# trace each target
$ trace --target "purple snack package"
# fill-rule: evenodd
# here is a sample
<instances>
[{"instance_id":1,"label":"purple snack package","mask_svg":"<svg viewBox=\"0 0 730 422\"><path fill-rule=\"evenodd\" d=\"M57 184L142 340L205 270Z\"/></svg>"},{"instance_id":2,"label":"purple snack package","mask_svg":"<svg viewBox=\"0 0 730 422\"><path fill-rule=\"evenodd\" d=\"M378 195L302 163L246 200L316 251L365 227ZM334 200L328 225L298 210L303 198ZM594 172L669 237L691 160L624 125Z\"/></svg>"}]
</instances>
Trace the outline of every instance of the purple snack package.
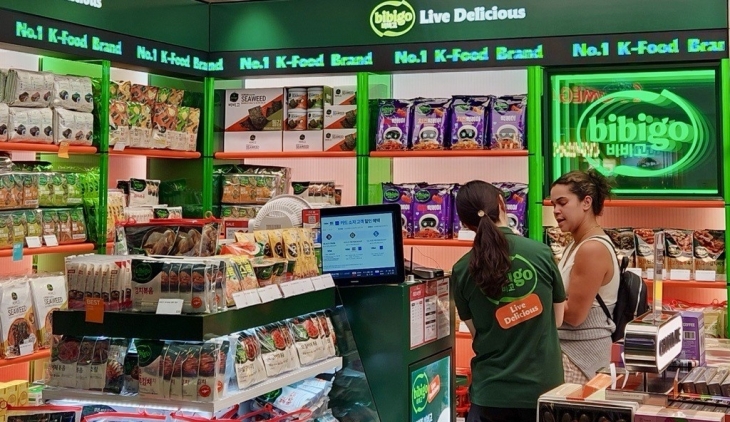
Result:
<instances>
[{"instance_id":1,"label":"purple snack package","mask_svg":"<svg viewBox=\"0 0 730 422\"><path fill-rule=\"evenodd\" d=\"M378 125L376 139L376 150L403 150L407 149L410 136L410 112L411 102L403 100L388 99L386 100L380 100L378 104Z\"/></svg>"},{"instance_id":2,"label":"purple snack package","mask_svg":"<svg viewBox=\"0 0 730 422\"><path fill-rule=\"evenodd\" d=\"M502 191L505 202L508 222L510 227L515 233L523 236L527 236L527 199L528 187L526 184L513 182L497 182L492 184Z\"/></svg>"},{"instance_id":3,"label":"purple snack package","mask_svg":"<svg viewBox=\"0 0 730 422\"><path fill-rule=\"evenodd\" d=\"M448 112L450 99L418 99L414 101L412 109L413 114L412 146L413 150L425 150L444 149L445 143Z\"/></svg>"},{"instance_id":4,"label":"purple snack package","mask_svg":"<svg viewBox=\"0 0 730 422\"><path fill-rule=\"evenodd\" d=\"M520 150L525 148L525 117L527 99L526 95L515 95L511 96L503 96L496 99L493 103L490 112L491 134L490 149L518 149Z\"/></svg>"},{"instance_id":5,"label":"purple snack package","mask_svg":"<svg viewBox=\"0 0 730 422\"><path fill-rule=\"evenodd\" d=\"M456 200L458 193L460 189L460 184L454 184L452 191L452 232L454 237L458 237L458 234L461 230L461 223L456 208Z\"/></svg>"},{"instance_id":6,"label":"purple snack package","mask_svg":"<svg viewBox=\"0 0 730 422\"><path fill-rule=\"evenodd\" d=\"M423 187L417 187L414 192L413 213L414 238L437 239L447 239L452 237L452 194L451 189L453 185L430 185Z\"/></svg>"},{"instance_id":7,"label":"purple snack package","mask_svg":"<svg viewBox=\"0 0 730 422\"><path fill-rule=\"evenodd\" d=\"M383 199L383 204L389 204L396 203L400 205L401 209L401 224L404 239L413 237L413 190L416 185L401 185L390 183L382 183Z\"/></svg>"},{"instance_id":8,"label":"purple snack package","mask_svg":"<svg viewBox=\"0 0 730 422\"><path fill-rule=\"evenodd\" d=\"M481 149L485 148L487 138L486 135L486 115L488 112L492 98L488 96L480 97L456 96L452 99L451 110L451 131L450 135L451 143L451 149L459 150L468 149Z\"/></svg>"}]
</instances>

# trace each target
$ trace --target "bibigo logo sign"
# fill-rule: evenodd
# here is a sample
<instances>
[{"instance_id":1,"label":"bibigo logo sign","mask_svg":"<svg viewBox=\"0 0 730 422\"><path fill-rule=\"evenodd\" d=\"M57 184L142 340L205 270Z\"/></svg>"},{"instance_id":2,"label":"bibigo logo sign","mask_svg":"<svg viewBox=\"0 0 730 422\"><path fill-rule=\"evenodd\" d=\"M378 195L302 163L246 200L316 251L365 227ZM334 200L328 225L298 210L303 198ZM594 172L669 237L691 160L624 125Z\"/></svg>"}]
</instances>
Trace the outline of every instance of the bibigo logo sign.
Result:
<instances>
[{"instance_id":1,"label":"bibigo logo sign","mask_svg":"<svg viewBox=\"0 0 730 422\"><path fill-rule=\"evenodd\" d=\"M416 20L416 13L412 6L405 0L389 0L381 3L376 6L371 13L370 18L370 23L371 27L376 34L381 37L397 37L405 34L411 30L415 24Z\"/></svg>"}]
</instances>

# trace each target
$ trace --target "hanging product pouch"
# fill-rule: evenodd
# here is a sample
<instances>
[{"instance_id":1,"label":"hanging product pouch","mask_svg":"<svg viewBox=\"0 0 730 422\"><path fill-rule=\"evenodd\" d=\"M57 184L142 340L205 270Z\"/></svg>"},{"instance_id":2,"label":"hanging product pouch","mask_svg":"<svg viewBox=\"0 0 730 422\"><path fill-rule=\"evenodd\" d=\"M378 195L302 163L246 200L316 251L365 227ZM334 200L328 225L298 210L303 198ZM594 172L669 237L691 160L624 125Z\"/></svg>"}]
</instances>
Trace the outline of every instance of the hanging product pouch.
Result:
<instances>
[{"instance_id":1,"label":"hanging product pouch","mask_svg":"<svg viewBox=\"0 0 730 422\"><path fill-rule=\"evenodd\" d=\"M9 110L9 134L8 139L12 142L24 142L49 144L53 143L53 112L47 108L33 109L25 108L11 107Z\"/></svg>"},{"instance_id":2,"label":"hanging product pouch","mask_svg":"<svg viewBox=\"0 0 730 422\"><path fill-rule=\"evenodd\" d=\"M236 343L235 364L236 379L239 390L244 390L265 380L267 375L262 358L262 350L260 341L257 337L258 333L254 330L241 333Z\"/></svg>"},{"instance_id":3,"label":"hanging product pouch","mask_svg":"<svg viewBox=\"0 0 730 422\"><path fill-rule=\"evenodd\" d=\"M57 108L63 108L82 112L91 113L94 108L92 86L91 78L86 77L54 75L52 107Z\"/></svg>"},{"instance_id":4,"label":"hanging product pouch","mask_svg":"<svg viewBox=\"0 0 730 422\"><path fill-rule=\"evenodd\" d=\"M4 358L14 358L37 350L36 317L34 312L30 286L28 280L22 279L16 281L6 282L1 286L0 295L0 342L0 355Z\"/></svg>"},{"instance_id":5,"label":"hanging product pouch","mask_svg":"<svg viewBox=\"0 0 730 422\"><path fill-rule=\"evenodd\" d=\"M93 114L85 112L72 111L61 108L55 108L53 112L53 137L54 143L59 144L63 142L73 145L91 145L93 141L93 135L94 121Z\"/></svg>"},{"instance_id":6,"label":"hanging product pouch","mask_svg":"<svg viewBox=\"0 0 730 422\"><path fill-rule=\"evenodd\" d=\"M51 276L32 278L30 282L36 312L36 316L38 323L38 343L40 348L50 348L53 340L52 331L53 312L57 310L63 310L67 309L67 301L68 295L66 291L66 283L64 278L61 274L60 276Z\"/></svg>"},{"instance_id":7,"label":"hanging product pouch","mask_svg":"<svg viewBox=\"0 0 730 422\"><path fill-rule=\"evenodd\" d=\"M109 145L113 146L118 143L126 145L130 145L130 130L128 104L126 101L114 100L110 100L109 119Z\"/></svg>"},{"instance_id":8,"label":"hanging product pouch","mask_svg":"<svg viewBox=\"0 0 730 422\"><path fill-rule=\"evenodd\" d=\"M6 83L5 96L5 101L9 106L41 108L40 107L49 107L54 87L54 75L46 72L38 72L14 69L10 69Z\"/></svg>"}]
</instances>

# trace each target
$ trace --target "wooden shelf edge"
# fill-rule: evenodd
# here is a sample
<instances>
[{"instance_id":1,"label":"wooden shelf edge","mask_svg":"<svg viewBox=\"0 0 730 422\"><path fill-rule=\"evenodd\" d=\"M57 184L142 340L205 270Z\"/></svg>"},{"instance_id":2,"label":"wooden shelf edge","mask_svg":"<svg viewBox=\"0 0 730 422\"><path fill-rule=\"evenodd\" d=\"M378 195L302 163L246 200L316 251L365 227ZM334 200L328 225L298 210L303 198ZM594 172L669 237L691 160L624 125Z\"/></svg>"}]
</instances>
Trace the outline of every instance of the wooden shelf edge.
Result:
<instances>
[{"instance_id":1,"label":"wooden shelf edge","mask_svg":"<svg viewBox=\"0 0 730 422\"><path fill-rule=\"evenodd\" d=\"M91 252L95 250L95 247L93 243L81 243L77 244L70 244L51 247L29 248L23 248L23 255L35 255L61 253L76 253ZM4 249L0 251L0 257L12 257L12 249Z\"/></svg>"},{"instance_id":2,"label":"wooden shelf edge","mask_svg":"<svg viewBox=\"0 0 730 422\"><path fill-rule=\"evenodd\" d=\"M54 144L20 143L6 142L0 142L0 151L19 151L45 153L58 153L59 149L59 146ZM69 154L82 154L89 155L97 153L97 148L92 146L69 146Z\"/></svg>"},{"instance_id":3,"label":"wooden shelf edge","mask_svg":"<svg viewBox=\"0 0 730 422\"><path fill-rule=\"evenodd\" d=\"M222 160L238 160L260 158L355 158L356 154L355 151L336 151L332 152L324 151L305 152L287 151L282 151L280 152L217 152L214 154L214 158Z\"/></svg>"},{"instance_id":4,"label":"wooden shelf edge","mask_svg":"<svg viewBox=\"0 0 730 422\"><path fill-rule=\"evenodd\" d=\"M528 157L528 150L442 150L414 151L410 151L372 151L369 156L376 158L424 158L428 157L432 158L453 157Z\"/></svg>"},{"instance_id":5,"label":"wooden shelf edge","mask_svg":"<svg viewBox=\"0 0 730 422\"><path fill-rule=\"evenodd\" d=\"M404 239L404 246L426 246L443 247L447 246L458 247L472 247L473 243L472 241L459 240L455 239Z\"/></svg>"},{"instance_id":6,"label":"wooden shelf edge","mask_svg":"<svg viewBox=\"0 0 730 422\"><path fill-rule=\"evenodd\" d=\"M35 352L29 355L23 356L17 358L9 359L0 359L0 368L18 364L30 362L36 360L50 358L51 354L50 349L44 349Z\"/></svg>"},{"instance_id":7,"label":"wooden shelf edge","mask_svg":"<svg viewBox=\"0 0 730 422\"><path fill-rule=\"evenodd\" d=\"M679 280L663 280L663 287L677 287L686 288L709 289L727 289L727 283L724 281L699 281L691 280L687 281ZM652 286L654 280L644 279L648 286Z\"/></svg>"},{"instance_id":8,"label":"wooden shelf edge","mask_svg":"<svg viewBox=\"0 0 730 422\"><path fill-rule=\"evenodd\" d=\"M725 203L721 200L690 200L654 199L650 200L642 199L619 199L615 200L608 200L605 202L605 206L610 207L639 207L662 208L725 208ZM551 201L547 199L543 201L543 205L552 207Z\"/></svg>"},{"instance_id":9,"label":"wooden shelf edge","mask_svg":"<svg viewBox=\"0 0 730 422\"><path fill-rule=\"evenodd\" d=\"M133 148L126 148L121 151L110 149L108 154L115 156L143 156L149 158L158 158L181 159L196 159L201 157L201 153L196 151L178 151L155 149Z\"/></svg>"}]
</instances>

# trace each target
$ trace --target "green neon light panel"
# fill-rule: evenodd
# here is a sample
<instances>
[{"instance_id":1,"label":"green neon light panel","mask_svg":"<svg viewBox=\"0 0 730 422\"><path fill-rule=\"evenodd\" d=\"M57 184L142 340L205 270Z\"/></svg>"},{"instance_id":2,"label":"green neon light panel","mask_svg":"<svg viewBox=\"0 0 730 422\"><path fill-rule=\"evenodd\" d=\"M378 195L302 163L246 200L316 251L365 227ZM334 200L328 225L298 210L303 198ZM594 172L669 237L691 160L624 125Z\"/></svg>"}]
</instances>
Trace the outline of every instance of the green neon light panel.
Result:
<instances>
[{"instance_id":1,"label":"green neon light panel","mask_svg":"<svg viewBox=\"0 0 730 422\"><path fill-rule=\"evenodd\" d=\"M717 128L718 112L716 73L713 69L691 70L551 75L550 137L551 181L571 170L593 168L614 179L616 184L615 193L620 196L719 196L719 137Z\"/></svg>"}]
</instances>

